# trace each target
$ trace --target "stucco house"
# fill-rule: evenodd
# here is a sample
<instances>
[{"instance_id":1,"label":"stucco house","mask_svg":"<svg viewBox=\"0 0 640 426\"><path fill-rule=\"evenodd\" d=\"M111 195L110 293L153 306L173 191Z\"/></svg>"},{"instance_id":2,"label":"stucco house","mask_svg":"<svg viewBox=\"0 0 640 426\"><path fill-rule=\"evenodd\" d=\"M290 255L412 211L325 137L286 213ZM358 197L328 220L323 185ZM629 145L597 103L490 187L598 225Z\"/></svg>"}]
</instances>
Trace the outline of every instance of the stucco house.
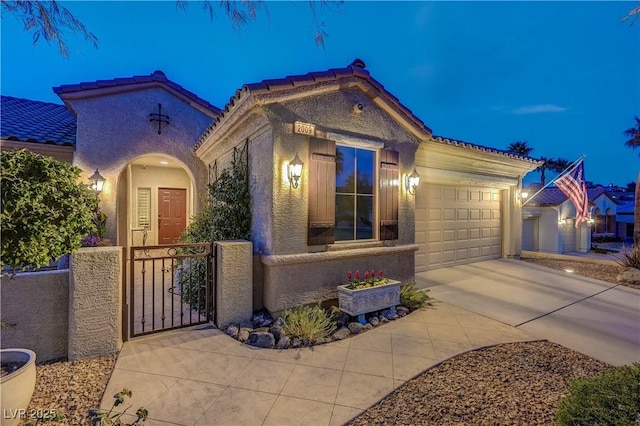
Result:
<instances>
[{"instance_id":1,"label":"stucco house","mask_svg":"<svg viewBox=\"0 0 640 426\"><path fill-rule=\"evenodd\" d=\"M72 161L89 176L97 169L106 179L101 206L109 218L110 238L120 246L141 245L141 229L148 229L148 244L172 243L198 210L214 167L221 169L229 165L235 148L248 147L252 221L253 264L254 306L276 312L295 305L334 298L336 285L343 283L349 270L383 270L386 276L405 281L413 278L416 272L487 259L519 256L522 218L520 193L523 177L541 163L527 157L438 136L368 73L362 60L356 60L347 67L242 85L222 111L155 71L152 75L59 86L54 89L75 118L76 129ZM301 177L293 182L287 168L296 159L302 163ZM21 138L1 130L5 150L5 140ZM408 178L421 176L417 186Z\"/></svg>"},{"instance_id":2,"label":"stucco house","mask_svg":"<svg viewBox=\"0 0 640 426\"><path fill-rule=\"evenodd\" d=\"M549 187L536 194L522 208L523 219L522 226L522 250L528 250L555 253L580 252L588 252L591 248L592 237L608 236L613 238L616 234L616 213L617 203L610 193L603 188L591 188L587 190L589 200L591 219L581 224L579 228L575 228L575 220L576 212L575 207L562 191L555 187Z\"/></svg>"}]
</instances>

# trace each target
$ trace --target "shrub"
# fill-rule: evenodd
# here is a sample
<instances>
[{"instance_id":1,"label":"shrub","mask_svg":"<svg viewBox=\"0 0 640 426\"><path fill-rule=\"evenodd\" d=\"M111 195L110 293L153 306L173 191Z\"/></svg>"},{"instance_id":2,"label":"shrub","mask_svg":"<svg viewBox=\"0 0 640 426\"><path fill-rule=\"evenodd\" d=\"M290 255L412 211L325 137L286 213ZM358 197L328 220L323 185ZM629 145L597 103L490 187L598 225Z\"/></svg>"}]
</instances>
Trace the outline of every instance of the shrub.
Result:
<instances>
[{"instance_id":1,"label":"shrub","mask_svg":"<svg viewBox=\"0 0 640 426\"><path fill-rule=\"evenodd\" d=\"M92 219L98 199L88 186L78 181L81 171L77 168L60 161L24 150L3 152L0 158L1 170L1 209L0 220L2 224L1 253L1 265L17 269L24 270L30 265L35 268L47 265L53 260L63 255L75 252L80 248L82 237L95 232L95 226Z\"/></svg>"},{"instance_id":2,"label":"shrub","mask_svg":"<svg viewBox=\"0 0 640 426\"><path fill-rule=\"evenodd\" d=\"M135 415L136 417L134 421L130 423L124 423L123 417L131 406L120 412L114 412L113 409L125 403L125 397L132 398L132 391L124 387L121 391L114 395L115 400L110 410L100 409L91 409L88 414L88 418L92 425L101 426L105 426L109 425L114 426L133 426L143 424L148 416L148 410L143 407L139 407Z\"/></svg>"},{"instance_id":3,"label":"shrub","mask_svg":"<svg viewBox=\"0 0 640 426\"><path fill-rule=\"evenodd\" d=\"M210 198L200 212L192 218L192 221L182 234L180 239L181 243L193 243L212 242L222 240L249 239L251 226L250 197L248 183L248 167L245 147L241 150L235 150L233 159L229 168L223 170L218 178L209 187ZM206 267L204 259L197 259L188 265L183 262L176 266L181 271L179 281L182 291L183 300L200 313L204 315L206 304L206 287L205 277Z\"/></svg>"},{"instance_id":4,"label":"shrub","mask_svg":"<svg viewBox=\"0 0 640 426\"><path fill-rule=\"evenodd\" d=\"M418 309L424 306L430 301L431 297L426 293L430 290L420 290L416 289L416 284L414 280L405 284L401 287L400 296L400 304L408 308L413 310Z\"/></svg>"},{"instance_id":5,"label":"shrub","mask_svg":"<svg viewBox=\"0 0 640 426\"><path fill-rule=\"evenodd\" d=\"M624 267L630 267L640 269L640 246L634 245L629 253L624 253L617 263Z\"/></svg>"},{"instance_id":6,"label":"shrub","mask_svg":"<svg viewBox=\"0 0 640 426\"><path fill-rule=\"evenodd\" d=\"M285 310L282 317L285 323L283 330L284 334L293 338L300 338L307 344L312 344L321 338L328 337L336 328L335 324L330 318L320 304L311 306L300 306L290 309Z\"/></svg>"},{"instance_id":7,"label":"shrub","mask_svg":"<svg viewBox=\"0 0 640 426\"><path fill-rule=\"evenodd\" d=\"M561 400L556 413L555 425L637 425L640 421L640 361L633 364L610 368L600 375L592 377L572 380L569 384L569 394L565 399Z\"/></svg>"}]
</instances>

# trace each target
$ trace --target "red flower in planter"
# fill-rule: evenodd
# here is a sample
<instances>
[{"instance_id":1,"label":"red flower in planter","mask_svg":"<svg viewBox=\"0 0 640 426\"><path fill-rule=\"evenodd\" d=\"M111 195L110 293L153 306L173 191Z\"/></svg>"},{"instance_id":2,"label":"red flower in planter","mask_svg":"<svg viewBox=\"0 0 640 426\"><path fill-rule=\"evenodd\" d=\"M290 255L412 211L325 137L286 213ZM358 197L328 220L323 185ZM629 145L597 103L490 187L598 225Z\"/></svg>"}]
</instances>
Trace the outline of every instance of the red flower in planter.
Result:
<instances>
[{"instance_id":1,"label":"red flower in planter","mask_svg":"<svg viewBox=\"0 0 640 426\"><path fill-rule=\"evenodd\" d=\"M347 274L348 279L351 280L352 278L352 272L350 271L348 271Z\"/></svg>"},{"instance_id":2,"label":"red flower in planter","mask_svg":"<svg viewBox=\"0 0 640 426\"><path fill-rule=\"evenodd\" d=\"M358 269L355 273L356 279L359 280L360 280L360 273Z\"/></svg>"},{"instance_id":3,"label":"red flower in planter","mask_svg":"<svg viewBox=\"0 0 640 426\"><path fill-rule=\"evenodd\" d=\"M381 277L383 276L383 272L384 271L380 270L378 275Z\"/></svg>"},{"instance_id":4,"label":"red flower in planter","mask_svg":"<svg viewBox=\"0 0 640 426\"><path fill-rule=\"evenodd\" d=\"M365 272L364 276L365 280L369 278L369 272Z\"/></svg>"}]
</instances>

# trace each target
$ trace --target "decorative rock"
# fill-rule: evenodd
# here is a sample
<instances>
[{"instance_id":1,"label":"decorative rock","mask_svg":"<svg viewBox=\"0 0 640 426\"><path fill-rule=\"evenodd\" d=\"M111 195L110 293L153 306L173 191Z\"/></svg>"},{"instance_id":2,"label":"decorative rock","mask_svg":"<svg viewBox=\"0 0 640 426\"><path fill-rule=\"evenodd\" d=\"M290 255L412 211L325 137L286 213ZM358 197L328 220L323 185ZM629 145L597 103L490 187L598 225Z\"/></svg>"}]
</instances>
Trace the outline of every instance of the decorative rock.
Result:
<instances>
[{"instance_id":1,"label":"decorative rock","mask_svg":"<svg viewBox=\"0 0 640 426\"><path fill-rule=\"evenodd\" d=\"M262 327L267 327L273 324L274 320L272 316L267 311L263 309L263 310L258 311L253 315L252 320L253 325L257 328Z\"/></svg>"},{"instance_id":2,"label":"decorative rock","mask_svg":"<svg viewBox=\"0 0 640 426\"><path fill-rule=\"evenodd\" d=\"M363 327L364 330L369 330L373 329L373 327L371 323L366 323Z\"/></svg>"},{"instance_id":3,"label":"decorative rock","mask_svg":"<svg viewBox=\"0 0 640 426\"><path fill-rule=\"evenodd\" d=\"M275 323L270 328L269 326L268 332L269 332L274 335L274 336L277 342L278 341L284 337L285 337L281 327L276 326Z\"/></svg>"},{"instance_id":4,"label":"decorative rock","mask_svg":"<svg viewBox=\"0 0 640 426\"><path fill-rule=\"evenodd\" d=\"M245 327L241 327L238 334L238 340L244 343L245 341L246 343L250 335L253 330L250 328Z\"/></svg>"},{"instance_id":5,"label":"decorative rock","mask_svg":"<svg viewBox=\"0 0 640 426\"><path fill-rule=\"evenodd\" d=\"M338 311L333 313L333 319L336 323L336 326L339 328L347 326L347 325L350 321L350 317L347 313L340 311Z\"/></svg>"},{"instance_id":6,"label":"decorative rock","mask_svg":"<svg viewBox=\"0 0 640 426\"><path fill-rule=\"evenodd\" d=\"M348 337L351 333L347 327L343 327L334 332L331 339L335 340L342 340Z\"/></svg>"},{"instance_id":7,"label":"decorative rock","mask_svg":"<svg viewBox=\"0 0 640 426\"><path fill-rule=\"evenodd\" d=\"M247 328L253 330L254 327L252 321L248 320L244 320L240 322L240 328Z\"/></svg>"},{"instance_id":8,"label":"decorative rock","mask_svg":"<svg viewBox=\"0 0 640 426\"><path fill-rule=\"evenodd\" d=\"M232 337L237 338L239 331L238 325L232 324L230 325L229 325L225 331L226 334Z\"/></svg>"},{"instance_id":9,"label":"decorative rock","mask_svg":"<svg viewBox=\"0 0 640 426\"><path fill-rule=\"evenodd\" d=\"M248 336L247 344L258 347L265 348L273 348L275 345L275 339L273 335L269 333L265 332L253 332Z\"/></svg>"},{"instance_id":10,"label":"decorative rock","mask_svg":"<svg viewBox=\"0 0 640 426\"><path fill-rule=\"evenodd\" d=\"M305 346L305 344L303 340L299 338L294 338L291 343L291 347L294 348L300 348Z\"/></svg>"},{"instance_id":11,"label":"decorative rock","mask_svg":"<svg viewBox=\"0 0 640 426\"><path fill-rule=\"evenodd\" d=\"M365 330L364 329L363 325L358 322L352 322L348 324L348 328L351 334L358 334Z\"/></svg>"},{"instance_id":12,"label":"decorative rock","mask_svg":"<svg viewBox=\"0 0 640 426\"><path fill-rule=\"evenodd\" d=\"M322 337L324 338L318 338L320 339L316 340L315 344L322 344L329 343L333 341L331 338L327 337Z\"/></svg>"},{"instance_id":13,"label":"decorative rock","mask_svg":"<svg viewBox=\"0 0 640 426\"><path fill-rule=\"evenodd\" d=\"M281 328L285 328L284 327L286 324L283 318L282 317L278 317L274 322L272 325L272 326Z\"/></svg>"},{"instance_id":14,"label":"decorative rock","mask_svg":"<svg viewBox=\"0 0 640 426\"><path fill-rule=\"evenodd\" d=\"M408 313L404 311L398 310L397 313L398 317L403 317L407 315Z\"/></svg>"},{"instance_id":15,"label":"decorative rock","mask_svg":"<svg viewBox=\"0 0 640 426\"><path fill-rule=\"evenodd\" d=\"M382 316L389 320L394 320L398 318L398 315L394 312L390 310L385 310L383 311L382 312Z\"/></svg>"},{"instance_id":16,"label":"decorative rock","mask_svg":"<svg viewBox=\"0 0 640 426\"><path fill-rule=\"evenodd\" d=\"M291 344L291 340L288 336L284 335L277 341L276 348L279 349L288 349Z\"/></svg>"},{"instance_id":17,"label":"decorative rock","mask_svg":"<svg viewBox=\"0 0 640 426\"><path fill-rule=\"evenodd\" d=\"M404 306L400 305L396 307L396 309L398 312L399 315L401 313L399 312L404 312L406 314L410 312L410 309Z\"/></svg>"},{"instance_id":18,"label":"decorative rock","mask_svg":"<svg viewBox=\"0 0 640 426\"><path fill-rule=\"evenodd\" d=\"M380 320L375 316L374 316L369 319L369 323L374 327L379 325L380 324Z\"/></svg>"},{"instance_id":19,"label":"decorative rock","mask_svg":"<svg viewBox=\"0 0 640 426\"><path fill-rule=\"evenodd\" d=\"M270 327L258 327L253 330L256 332L269 332Z\"/></svg>"},{"instance_id":20,"label":"decorative rock","mask_svg":"<svg viewBox=\"0 0 640 426\"><path fill-rule=\"evenodd\" d=\"M379 318L380 323L384 323L389 322L388 317L387 319L384 315L380 314L382 315L379 315L378 320Z\"/></svg>"},{"instance_id":21,"label":"decorative rock","mask_svg":"<svg viewBox=\"0 0 640 426\"><path fill-rule=\"evenodd\" d=\"M640 285L640 269L630 267L626 267L619 273L616 279L617 281L631 284L636 285Z\"/></svg>"}]
</instances>

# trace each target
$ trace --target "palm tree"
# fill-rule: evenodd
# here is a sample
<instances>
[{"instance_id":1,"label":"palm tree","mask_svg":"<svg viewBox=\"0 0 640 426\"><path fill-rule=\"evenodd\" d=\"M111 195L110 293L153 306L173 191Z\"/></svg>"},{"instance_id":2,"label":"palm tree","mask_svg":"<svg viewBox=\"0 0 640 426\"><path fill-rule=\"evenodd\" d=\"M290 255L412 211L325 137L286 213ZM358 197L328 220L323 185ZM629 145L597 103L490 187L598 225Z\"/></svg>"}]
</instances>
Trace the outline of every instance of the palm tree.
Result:
<instances>
[{"instance_id":1,"label":"palm tree","mask_svg":"<svg viewBox=\"0 0 640 426\"><path fill-rule=\"evenodd\" d=\"M640 245L640 173L639 171L636 185L634 211L634 231L633 238L636 245ZM623 134L629 138L625 143L626 146L633 149L640 148L640 120L636 115L635 117L636 125L624 131Z\"/></svg>"},{"instance_id":2,"label":"palm tree","mask_svg":"<svg viewBox=\"0 0 640 426\"><path fill-rule=\"evenodd\" d=\"M530 154L534 149L535 148L529 146L527 141L517 141L515 142L510 144L507 148L507 152L527 156L531 155Z\"/></svg>"},{"instance_id":3,"label":"palm tree","mask_svg":"<svg viewBox=\"0 0 640 426\"><path fill-rule=\"evenodd\" d=\"M564 171L571 163L567 160L560 158L552 158L540 157L541 160L546 161L541 165L536 170L540 171L541 175L541 186L544 187L546 183L546 178L545 171L549 170L556 173L560 173Z\"/></svg>"}]
</instances>

